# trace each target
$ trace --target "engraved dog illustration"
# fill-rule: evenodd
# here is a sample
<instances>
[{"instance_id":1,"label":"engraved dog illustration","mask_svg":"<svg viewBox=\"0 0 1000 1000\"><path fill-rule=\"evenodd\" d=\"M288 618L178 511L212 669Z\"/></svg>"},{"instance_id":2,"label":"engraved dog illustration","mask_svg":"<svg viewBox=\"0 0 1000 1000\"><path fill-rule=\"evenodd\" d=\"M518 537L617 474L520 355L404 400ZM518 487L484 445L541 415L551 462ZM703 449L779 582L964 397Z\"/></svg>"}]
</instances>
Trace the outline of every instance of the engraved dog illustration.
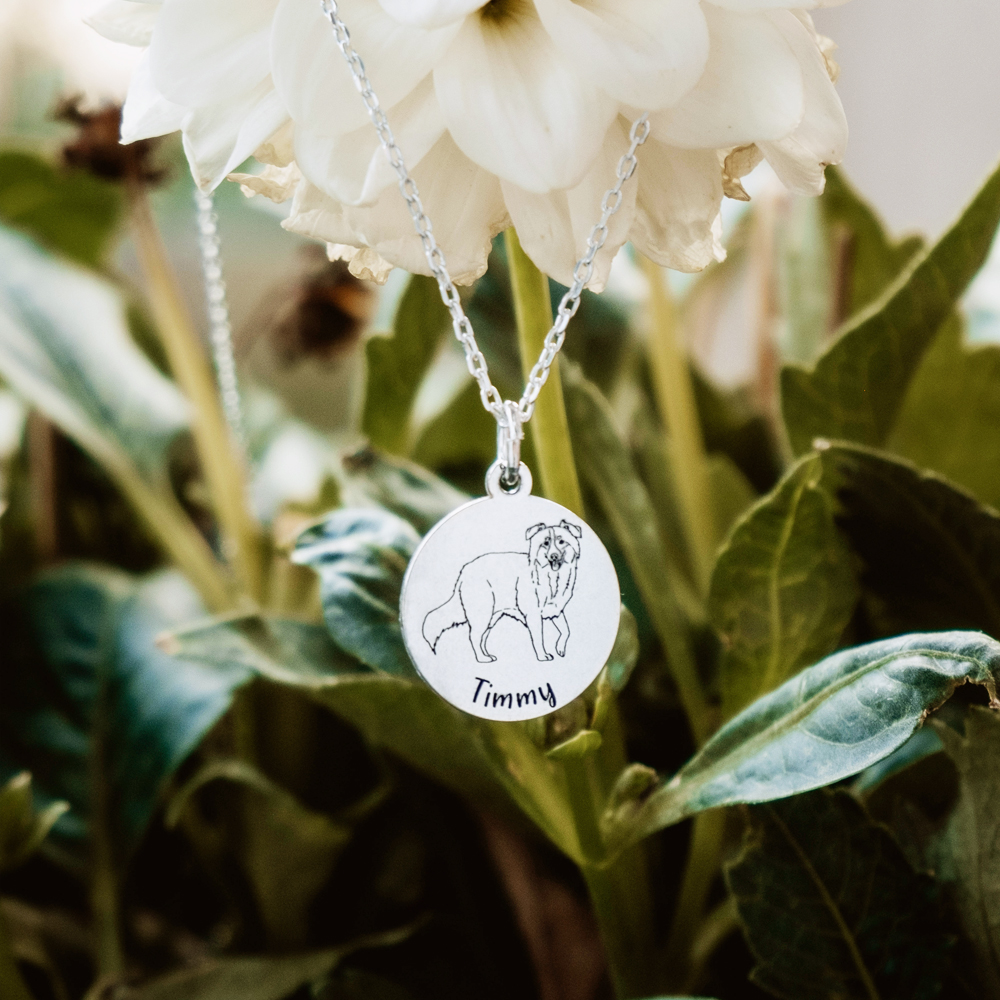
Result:
<instances>
[{"instance_id":1,"label":"engraved dog illustration","mask_svg":"<svg viewBox=\"0 0 1000 1000\"><path fill-rule=\"evenodd\" d=\"M581 527L563 520L557 525L536 524L526 530L529 552L495 552L482 555L463 565L449 600L426 615L422 629L424 638L434 653L442 634L452 628L468 624L471 644L477 661L481 663L495 662L496 657L487 650L487 641L491 631L503 616L508 616L528 628L535 655L540 662L554 660L545 645L543 622L551 620L558 634L554 649L560 657L565 656L570 630L564 611L574 591L580 554Z\"/></svg>"}]
</instances>

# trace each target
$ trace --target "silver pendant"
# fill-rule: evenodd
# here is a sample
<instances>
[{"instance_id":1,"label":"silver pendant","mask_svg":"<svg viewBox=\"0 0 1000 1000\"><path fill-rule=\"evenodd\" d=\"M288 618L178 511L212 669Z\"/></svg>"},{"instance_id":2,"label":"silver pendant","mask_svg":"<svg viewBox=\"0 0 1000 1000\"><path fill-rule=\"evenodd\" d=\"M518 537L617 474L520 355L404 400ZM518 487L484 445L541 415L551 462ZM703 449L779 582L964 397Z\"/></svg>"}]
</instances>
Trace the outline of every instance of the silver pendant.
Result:
<instances>
[{"instance_id":1,"label":"silver pendant","mask_svg":"<svg viewBox=\"0 0 1000 1000\"><path fill-rule=\"evenodd\" d=\"M513 721L545 716L580 695L594 680L610 656L617 634L620 611L620 589L613 563L596 533L580 518L557 503L531 495L531 474L521 463L517 491L507 493L500 482L506 467L498 461L487 475L487 496L467 503L444 518L425 537L413 555L403 581L399 611L406 648L422 678L446 700L467 713L487 719Z\"/></svg>"}]
</instances>

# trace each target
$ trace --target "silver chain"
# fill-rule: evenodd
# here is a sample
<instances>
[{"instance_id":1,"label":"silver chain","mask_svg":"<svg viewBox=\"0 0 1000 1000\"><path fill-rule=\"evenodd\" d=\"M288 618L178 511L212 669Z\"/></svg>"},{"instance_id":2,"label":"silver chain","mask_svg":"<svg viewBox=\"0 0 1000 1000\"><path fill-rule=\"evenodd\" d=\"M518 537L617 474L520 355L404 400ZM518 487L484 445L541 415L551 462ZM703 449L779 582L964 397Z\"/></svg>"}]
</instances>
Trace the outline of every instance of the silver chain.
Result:
<instances>
[{"instance_id":1,"label":"silver chain","mask_svg":"<svg viewBox=\"0 0 1000 1000\"><path fill-rule=\"evenodd\" d=\"M196 187L195 199L209 326L209 336L224 413L234 438L242 448L246 444L240 393L232 337L232 329L222 268L218 221L212 195Z\"/></svg>"},{"instance_id":2,"label":"silver chain","mask_svg":"<svg viewBox=\"0 0 1000 1000\"><path fill-rule=\"evenodd\" d=\"M637 167L637 151L649 135L648 113L633 122L630 132L630 147L617 166L617 183L606 192L601 204L602 215L587 239L587 252L575 263L573 282L560 301L554 323L545 338L541 354L528 376L522 396L516 407L507 406L489 377L486 361L476 341L471 323L465 314L442 252L435 239L431 222L424 211L417 186L408 171L385 114L373 90L362 60L353 47L349 30L339 15L337 0L320 0L322 9L332 25L336 42L344 57L389 161L399 179L399 188L407 204L431 271L438 283L442 299L451 316L455 335L463 347L468 369L478 383L482 402L508 436L517 437L521 432L521 425L531 418L539 394L548 377L550 369L564 341L568 324L579 308L582 292L593 275L595 258L608 237L608 222L621 206L623 199L622 189Z\"/></svg>"}]
</instances>

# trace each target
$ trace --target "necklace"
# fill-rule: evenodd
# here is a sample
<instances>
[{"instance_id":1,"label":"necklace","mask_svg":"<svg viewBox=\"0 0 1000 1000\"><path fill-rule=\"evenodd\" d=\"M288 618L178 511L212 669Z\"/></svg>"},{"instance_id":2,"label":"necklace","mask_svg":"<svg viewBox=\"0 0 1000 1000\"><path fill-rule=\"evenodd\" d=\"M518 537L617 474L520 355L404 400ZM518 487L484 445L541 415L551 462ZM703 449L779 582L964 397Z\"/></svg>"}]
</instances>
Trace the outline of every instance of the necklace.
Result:
<instances>
[{"instance_id":1,"label":"necklace","mask_svg":"<svg viewBox=\"0 0 1000 1000\"><path fill-rule=\"evenodd\" d=\"M494 385L414 182L335 0L319 0L390 163L465 356L468 369L478 385L482 404L498 423L497 458L486 475L486 495L457 508L431 529L413 554L404 577L400 601L400 621L406 649L423 679L449 702L468 713L488 719L511 721L544 716L579 696L591 684L605 664L616 639L620 614L620 586L611 560L595 532L575 514L557 503L532 495L532 475L519 456L525 429L594 269L594 260L607 239L609 221L623 203L623 187L637 169L637 151L649 135L648 115L641 115L630 128L630 147L617 166L616 182L602 198L601 214L573 271L573 282L560 301L554 320L519 401L503 400ZM230 342L211 201L206 196L197 203L220 387L235 434L240 432L235 375L225 349Z\"/></svg>"},{"instance_id":2,"label":"necklace","mask_svg":"<svg viewBox=\"0 0 1000 1000\"><path fill-rule=\"evenodd\" d=\"M630 129L630 148L617 165L616 182L602 198L601 216L588 237L587 250L574 267L573 282L561 300L553 323L519 401L503 400L495 388L413 180L335 0L319 0L399 184L471 373L479 387L482 404L497 420L498 456L486 475L486 496L459 507L431 529L413 554L404 577L400 601L400 622L406 649L423 679L449 702L468 713L487 719L514 721L544 716L579 696L591 684L605 664L616 639L620 614L620 587L611 559L597 535L583 520L557 503L532 495L532 476L519 456L524 430L594 269L594 259L607 240L609 220L621 206L624 186L637 168L637 150L649 135L648 115L642 115Z\"/></svg>"}]
</instances>

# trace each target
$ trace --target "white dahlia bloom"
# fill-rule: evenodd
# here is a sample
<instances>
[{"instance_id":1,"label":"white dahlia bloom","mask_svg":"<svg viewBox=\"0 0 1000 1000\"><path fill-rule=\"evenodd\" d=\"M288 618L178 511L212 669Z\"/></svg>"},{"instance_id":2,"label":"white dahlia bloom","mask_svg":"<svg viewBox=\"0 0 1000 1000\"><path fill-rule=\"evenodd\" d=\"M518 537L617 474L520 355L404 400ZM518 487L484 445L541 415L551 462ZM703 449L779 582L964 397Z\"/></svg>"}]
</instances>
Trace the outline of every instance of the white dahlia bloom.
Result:
<instances>
[{"instance_id":1,"label":"white dahlia bloom","mask_svg":"<svg viewBox=\"0 0 1000 1000\"><path fill-rule=\"evenodd\" d=\"M629 120L649 109L651 133L597 263L591 287L602 288L613 256L627 239L659 264L690 272L721 258L719 211L724 193L740 197L739 178L765 156L784 183L799 193L820 193L825 165L841 160L847 124L832 81L831 45L816 33L806 10L839 0L343 0L340 8L414 178L456 281L469 282L484 272L492 236L513 223L527 252L542 270L567 285L628 141ZM214 188L250 154L269 166L261 176L240 175L245 186L279 200L294 197L286 228L326 241L360 275L382 280L393 265L428 274L427 263L390 167L317 0L114 0L90 20L106 36L146 48L124 106L123 140L127 142L180 129L197 182Z\"/></svg>"}]
</instances>

